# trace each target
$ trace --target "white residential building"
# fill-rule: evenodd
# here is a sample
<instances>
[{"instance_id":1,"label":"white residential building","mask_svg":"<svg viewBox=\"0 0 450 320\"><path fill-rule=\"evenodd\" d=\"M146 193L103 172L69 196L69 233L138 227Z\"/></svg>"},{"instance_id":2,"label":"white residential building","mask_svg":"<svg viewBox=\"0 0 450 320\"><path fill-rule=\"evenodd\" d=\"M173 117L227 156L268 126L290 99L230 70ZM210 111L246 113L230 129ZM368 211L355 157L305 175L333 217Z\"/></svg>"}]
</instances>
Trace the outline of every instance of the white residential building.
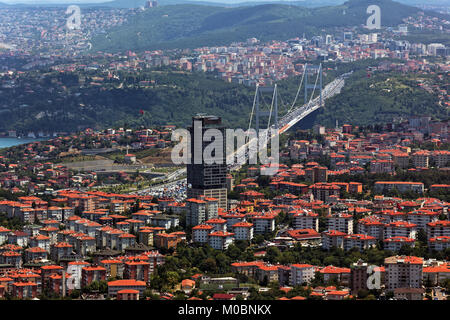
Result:
<instances>
[{"instance_id":1,"label":"white residential building","mask_svg":"<svg viewBox=\"0 0 450 320\"><path fill-rule=\"evenodd\" d=\"M230 244L234 242L234 233L229 232L217 231L209 234L208 238L208 242L211 247L217 250L226 250Z\"/></svg>"},{"instance_id":2,"label":"white residential building","mask_svg":"<svg viewBox=\"0 0 450 320\"><path fill-rule=\"evenodd\" d=\"M227 231L227 225L226 227L227 220L219 218L214 218L216 219L211 219L204 222L206 223L204 224L213 226L213 231L223 231L223 232Z\"/></svg>"},{"instance_id":3,"label":"white residential building","mask_svg":"<svg viewBox=\"0 0 450 320\"><path fill-rule=\"evenodd\" d=\"M349 234L353 234L353 216L349 214L343 213L338 213L340 214L335 214L327 216L327 226L328 230L335 230Z\"/></svg>"},{"instance_id":4,"label":"white residential building","mask_svg":"<svg viewBox=\"0 0 450 320\"><path fill-rule=\"evenodd\" d=\"M426 229L427 237L428 239L438 237L444 236L449 237L450 235L450 221L448 220L439 220L441 221L437 221L429 223L428 222Z\"/></svg>"},{"instance_id":5,"label":"white residential building","mask_svg":"<svg viewBox=\"0 0 450 320\"><path fill-rule=\"evenodd\" d=\"M375 246L376 244L376 238L374 237L362 234L353 234L345 236L344 241L344 250L346 251L350 250L354 248L358 248L358 250L365 250Z\"/></svg>"},{"instance_id":6,"label":"white residential building","mask_svg":"<svg viewBox=\"0 0 450 320\"><path fill-rule=\"evenodd\" d=\"M292 264L291 267L290 285L295 286L299 285L303 285L305 283L309 283L314 279L315 275L315 270L314 266L307 264Z\"/></svg>"},{"instance_id":7,"label":"white residential building","mask_svg":"<svg viewBox=\"0 0 450 320\"><path fill-rule=\"evenodd\" d=\"M440 251L450 248L450 236L439 236L432 238L428 239L428 244L429 250L433 250Z\"/></svg>"},{"instance_id":8,"label":"white residential building","mask_svg":"<svg viewBox=\"0 0 450 320\"><path fill-rule=\"evenodd\" d=\"M192 228L192 238L193 242L198 243L208 243L208 236L212 231L214 227L212 225L208 225L202 224L203 225L198 225Z\"/></svg>"},{"instance_id":9,"label":"white residential building","mask_svg":"<svg viewBox=\"0 0 450 320\"><path fill-rule=\"evenodd\" d=\"M404 221L396 221L385 225L385 226L384 238L403 237L416 239L417 229L417 225Z\"/></svg>"},{"instance_id":10,"label":"white residential building","mask_svg":"<svg viewBox=\"0 0 450 320\"><path fill-rule=\"evenodd\" d=\"M422 281L423 259L419 257L409 256L393 256L385 259L385 283L387 291L392 291L398 288L422 288Z\"/></svg>"},{"instance_id":11,"label":"white residential building","mask_svg":"<svg viewBox=\"0 0 450 320\"><path fill-rule=\"evenodd\" d=\"M381 218L373 216L365 218L359 220L358 223L357 229L359 234L363 234L368 235L374 237L378 240L382 240L384 237L384 228L385 226L383 222L381 222Z\"/></svg>"},{"instance_id":12,"label":"white residential building","mask_svg":"<svg viewBox=\"0 0 450 320\"><path fill-rule=\"evenodd\" d=\"M294 213L293 216L293 223L294 229L313 229L318 232L319 230L319 218L318 214L311 212L313 211L303 210L297 210L299 211L292 212L290 213ZM332 230L334 229L330 229L328 230Z\"/></svg>"},{"instance_id":13,"label":"white residential building","mask_svg":"<svg viewBox=\"0 0 450 320\"><path fill-rule=\"evenodd\" d=\"M253 224L246 222L241 222L234 224L232 227L233 232L235 235L235 240L242 240L251 241L253 237Z\"/></svg>"},{"instance_id":14,"label":"white residential building","mask_svg":"<svg viewBox=\"0 0 450 320\"><path fill-rule=\"evenodd\" d=\"M254 233L257 234L263 234L273 232L275 229L275 216L273 215L263 215L261 216L256 216L252 217L254 226Z\"/></svg>"},{"instance_id":15,"label":"white residential building","mask_svg":"<svg viewBox=\"0 0 450 320\"><path fill-rule=\"evenodd\" d=\"M439 212L437 212L426 210L421 209L419 210L412 211L407 213L407 221L409 222L417 225L417 229L423 229L425 230L428 223L436 221L439 219Z\"/></svg>"},{"instance_id":16,"label":"white residential building","mask_svg":"<svg viewBox=\"0 0 450 320\"><path fill-rule=\"evenodd\" d=\"M326 250L330 250L334 247L343 249L344 247L344 239L347 234L336 230L329 230L322 233L322 248Z\"/></svg>"},{"instance_id":17,"label":"white residential building","mask_svg":"<svg viewBox=\"0 0 450 320\"><path fill-rule=\"evenodd\" d=\"M415 239L405 237L397 236L398 237L394 237L383 240L385 250L395 251L399 251L403 246L407 246L414 247L415 245Z\"/></svg>"}]
</instances>

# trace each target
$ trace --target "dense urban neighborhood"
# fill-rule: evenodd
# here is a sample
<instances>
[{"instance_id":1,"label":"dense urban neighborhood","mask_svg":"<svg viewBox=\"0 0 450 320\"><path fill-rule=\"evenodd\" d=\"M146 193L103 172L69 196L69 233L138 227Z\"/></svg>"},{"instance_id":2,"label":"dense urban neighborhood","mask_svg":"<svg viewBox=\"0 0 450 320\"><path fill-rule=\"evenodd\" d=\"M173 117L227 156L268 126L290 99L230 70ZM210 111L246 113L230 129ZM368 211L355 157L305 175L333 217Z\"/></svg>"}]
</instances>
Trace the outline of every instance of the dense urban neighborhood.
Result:
<instances>
[{"instance_id":1,"label":"dense urban neighborhood","mask_svg":"<svg viewBox=\"0 0 450 320\"><path fill-rule=\"evenodd\" d=\"M145 1L143 8L81 5L82 25L68 31L66 6L35 6L0 4L0 300L207 300L448 300L450 295L450 147L449 92L450 22L448 7L425 3L412 7L386 0L380 3L402 11L397 16L382 6L383 17L390 24L374 30L365 26L367 6L352 0L342 5L314 8L283 4L227 7L193 4L160 5L157 1ZM257 127L259 153L265 124L279 136L278 160L239 163L205 162L205 152L219 140L191 135L186 150L192 158L200 150L203 163L173 161L180 130L195 134L197 124L222 135L223 145L229 129ZM301 28L292 21L299 17L337 20ZM247 157L252 140L244 138ZM2 140L12 139L13 146L3 147Z\"/></svg>"},{"instance_id":2,"label":"dense urban neighborhood","mask_svg":"<svg viewBox=\"0 0 450 320\"><path fill-rule=\"evenodd\" d=\"M150 189L146 195L97 191L93 187L108 188L109 177L98 179L103 170L79 173L54 160L83 148L123 146L123 141L139 140L128 145L140 152L162 148L172 142L163 140L173 128L140 130L109 129L102 132L88 130L77 135L37 142L6 149L1 158L1 184L5 200L0 202L1 219L1 295L12 298L67 297L134 299L150 298L167 299L255 299L267 295L280 299L344 299L394 297L400 299L445 299L449 283L450 224L448 219L449 179L448 122L432 122L428 116L373 129L345 125L331 129L319 126L291 134L281 154L283 164L274 177L260 175L261 167L248 165L226 176L227 206L220 206L221 199L203 195L188 198L185 189L178 189L178 200L165 196L153 196ZM137 186L140 169L135 169L136 156L123 149L121 171L105 173ZM378 276L378 286L369 284L367 268L373 266L373 274ZM179 188L176 184L165 189Z\"/></svg>"}]
</instances>

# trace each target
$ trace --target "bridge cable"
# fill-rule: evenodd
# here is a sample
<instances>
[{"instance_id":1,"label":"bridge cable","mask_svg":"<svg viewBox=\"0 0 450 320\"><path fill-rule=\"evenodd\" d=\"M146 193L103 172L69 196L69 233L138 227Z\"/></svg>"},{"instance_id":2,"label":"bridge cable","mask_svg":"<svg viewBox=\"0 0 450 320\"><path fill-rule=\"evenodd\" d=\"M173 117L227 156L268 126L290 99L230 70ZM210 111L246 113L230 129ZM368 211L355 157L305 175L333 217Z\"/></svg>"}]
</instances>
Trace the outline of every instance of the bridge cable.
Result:
<instances>
[{"instance_id":1,"label":"bridge cable","mask_svg":"<svg viewBox=\"0 0 450 320\"><path fill-rule=\"evenodd\" d=\"M267 130L269 130L271 118L272 117L272 113L275 99L276 99L277 89L277 85L275 84L273 92L272 100L271 105L269 117L268 121L268 125Z\"/></svg>"},{"instance_id":2,"label":"bridge cable","mask_svg":"<svg viewBox=\"0 0 450 320\"><path fill-rule=\"evenodd\" d=\"M284 102L282 98L281 93L280 95L277 89L277 95L280 100L280 104L278 105L281 105L282 109L284 106ZM277 108L280 109L280 108L281 107Z\"/></svg>"},{"instance_id":3,"label":"bridge cable","mask_svg":"<svg viewBox=\"0 0 450 320\"><path fill-rule=\"evenodd\" d=\"M258 93L259 84L256 84L256 89L254 97L253 104L250 117L248 129L247 133L248 131L249 133L249 129L250 131L253 116L256 103L256 101Z\"/></svg>"},{"instance_id":4,"label":"bridge cable","mask_svg":"<svg viewBox=\"0 0 450 320\"><path fill-rule=\"evenodd\" d=\"M299 86L294 100L290 108L287 113L287 114L292 111L293 108L296 103L297 100L300 92L301 90L302 84L304 80L304 78L307 68L307 62L304 67L304 71L302 76L301 81Z\"/></svg>"},{"instance_id":5,"label":"bridge cable","mask_svg":"<svg viewBox=\"0 0 450 320\"><path fill-rule=\"evenodd\" d=\"M309 106L313 99L313 98L317 84L317 83L320 73L322 66L322 64L320 64L317 75L314 86L312 94L308 103L308 107Z\"/></svg>"}]
</instances>

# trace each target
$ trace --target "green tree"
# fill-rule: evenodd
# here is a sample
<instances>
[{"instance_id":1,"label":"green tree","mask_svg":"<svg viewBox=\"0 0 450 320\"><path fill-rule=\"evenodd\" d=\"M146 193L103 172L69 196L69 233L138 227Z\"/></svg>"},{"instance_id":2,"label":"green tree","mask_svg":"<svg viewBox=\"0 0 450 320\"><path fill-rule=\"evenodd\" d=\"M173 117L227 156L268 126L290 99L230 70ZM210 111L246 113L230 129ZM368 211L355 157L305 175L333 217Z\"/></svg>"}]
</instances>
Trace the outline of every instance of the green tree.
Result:
<instances>
[{"instance_id":1,"label":"green tree","mask_svg":"<svg viewBox=\"0 0 450 320\"><path fill-rule=\"evenodd\" d=\"M178 272L174 271L168 271L165 277L166 282L169 288L172 289L175 285L179 283L180 276L179 276Z\"/></svg>"}]
</instances>

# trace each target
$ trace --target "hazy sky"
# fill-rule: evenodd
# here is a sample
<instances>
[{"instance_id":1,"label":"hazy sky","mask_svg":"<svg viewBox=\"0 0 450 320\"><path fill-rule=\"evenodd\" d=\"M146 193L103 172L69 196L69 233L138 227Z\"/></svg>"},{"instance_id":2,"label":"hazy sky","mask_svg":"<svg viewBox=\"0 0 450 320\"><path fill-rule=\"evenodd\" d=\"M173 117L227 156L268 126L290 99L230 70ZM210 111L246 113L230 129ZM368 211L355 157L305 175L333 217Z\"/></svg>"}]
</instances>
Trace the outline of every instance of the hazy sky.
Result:
<instances>
[{"instance_id":1,"label":"hazy sky","mask_svg":"<svg viewBox=\"0 0 450 320\"><path fill-rule=\"evenodd\" d=\"M5 3L12 4L23 3L30 4L37 3L41 4L62 3L93 3L106 2L109 0L0 0L0 2Z\"/></svg>"},{"instance_id":2,"label":"hazy sky","mask_svg":"<svg viewBox=\"0 0 450 320\"><path fill-rule=\"evenodd\" d=\"M37 3L41 4L64 3L98 3L111 1L113 0L0 0L0 3L17 4L17 3L28 4ZM226 3L251 2L254 1L268 1L275 2L278 0L196 0L199 1L217 2ZM450 0L436 0L432 3L450 4ZM427 3L427 0L423 0L422 3ZM306 1L304 0L294 0L297 1ZM342 2L337 0L336 0L338 2ZM132 1L134 0L129 0Z\"/></svg>"},{"instance_id":3,"label":"hazy sky","mask_svg":"<svg viewBox=\"0 0 450 320\"><path fill-rule=\"evenodd\" d=\"M32 4L32 3L36 4L37 3L41 4L64 3L73 3L71 4L80 3L98 3L111 1L113 0L0 0L1 3L14 4L20 3L23 4ZM262 1L270 1L268 0L202 0L205 1L211 2L232 3L241 2ZM277 0L270 0L271 2L275 2ZM304 1L302 0L294 0L297 1ZM199 1L203 1L201 0L196 0Z\"/></svg>"}]
</instances>

